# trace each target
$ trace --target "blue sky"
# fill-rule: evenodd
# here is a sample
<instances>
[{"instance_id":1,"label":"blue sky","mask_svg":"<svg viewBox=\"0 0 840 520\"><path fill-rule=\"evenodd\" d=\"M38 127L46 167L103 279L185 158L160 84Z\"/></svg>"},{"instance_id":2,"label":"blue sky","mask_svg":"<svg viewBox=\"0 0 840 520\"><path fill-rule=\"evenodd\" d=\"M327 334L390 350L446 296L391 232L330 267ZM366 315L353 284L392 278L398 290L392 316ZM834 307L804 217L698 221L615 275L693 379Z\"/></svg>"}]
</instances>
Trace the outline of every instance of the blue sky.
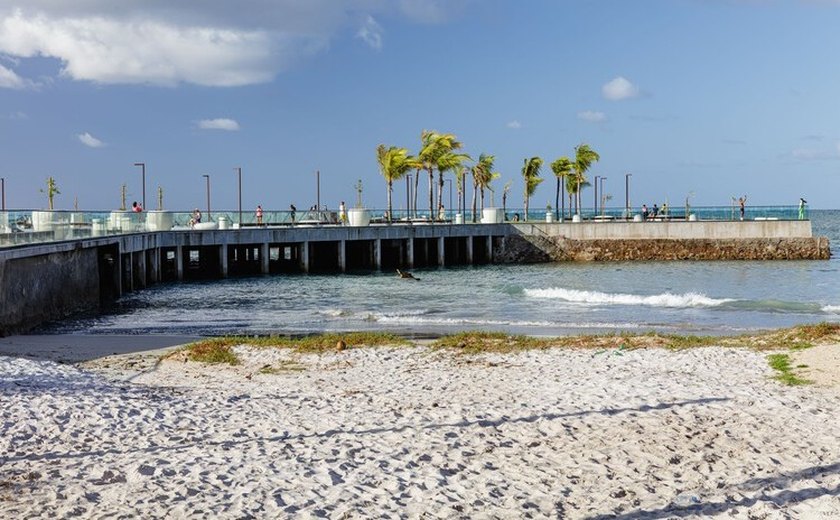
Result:
<instances>
[{"instance_id":1,"label":"blue sky","mask_svg":"<svg viewBox=\"0 0 840 520\"><path fill-rule=\"evenodd\" d=\"M497 156L497 190L512 180L508 206L522 206L522 159L539 154L548 164L584 141L602 155L589 174L606 176L605 187L616 206L624 203L624 173L632 173L631 204L682 203L690 192L695 205L727 205L732 197L746 194L752 205L796 204L801 195L815 208L840 208L840 0L508 0L280 0L198 1L126 0L114 8L112 0L0 0L0 176L6 179L7 208L40 208L48 203L40 190L50 174L58 180L57 208L70 209L76 196L82 209L110 209L119 206L120 185L127 184L129 201L141 199L139 160L147 163L147 205L154 210L157 187L162 185L167 209L187 209L205 204L204 174L211 174L213 207L237 208L236 166L243 168L243 205L248 211L259 203L266 209L304 208L315 202L315 170L321 171L321 202L331 207L355 199L354 183L362 178L366 206L385 207L385 185L376 168L375 149L380 142L416 150L423 128L455 133L474 157L483 152ZM554 180L547 166L532 204L541 206L554 200ZM395 189L395 207L405 205L402 185ZM584 204L592 205L592 191L585 191Z\"/></svg>"}]
</instances>

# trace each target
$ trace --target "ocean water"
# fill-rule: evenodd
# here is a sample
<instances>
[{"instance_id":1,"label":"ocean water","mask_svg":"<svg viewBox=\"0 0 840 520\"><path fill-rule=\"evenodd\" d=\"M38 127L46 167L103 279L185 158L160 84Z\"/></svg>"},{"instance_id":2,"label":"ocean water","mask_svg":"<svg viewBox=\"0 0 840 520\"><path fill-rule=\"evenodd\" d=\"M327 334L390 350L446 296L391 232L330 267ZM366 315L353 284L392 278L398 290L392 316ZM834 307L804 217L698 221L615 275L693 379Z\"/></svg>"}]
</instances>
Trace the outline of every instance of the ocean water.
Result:
<instances>
[{"instance_id":1,"label":"ocean water","mask_svg":"<svg viewBox=\"0 0 840 520\"><path fill-rule=\"evenodd\" d=\"M435 334L466 330L482 330L541 335L651 330L689 334L728 334L825 321L840 323L840 211L812 211L814 235L828 236L834 250L830 261L573 263L445 268L412 271L421 281L397 278L393 273L330 275L281 275L161 285L123 297L108 314L54 323L40 332L127 334L291 334L328 331L383 330L411 334Z\"/></svg>"}]
</instances>

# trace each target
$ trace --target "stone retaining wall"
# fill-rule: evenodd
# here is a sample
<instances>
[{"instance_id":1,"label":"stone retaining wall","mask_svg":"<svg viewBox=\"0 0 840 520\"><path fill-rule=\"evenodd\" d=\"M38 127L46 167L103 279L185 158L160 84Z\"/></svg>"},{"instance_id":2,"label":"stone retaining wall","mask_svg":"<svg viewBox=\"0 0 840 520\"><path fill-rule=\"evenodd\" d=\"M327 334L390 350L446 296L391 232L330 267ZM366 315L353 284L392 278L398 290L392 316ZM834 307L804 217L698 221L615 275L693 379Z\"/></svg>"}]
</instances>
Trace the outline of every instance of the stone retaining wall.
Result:
<instances>
[{"instance_id":1,"label":"stone retaining wall","mask_svg":"<svg viewBox=\"0 0 840 520\"><path fill-rule=\"evenodd\" d=\"M560 237L511 235L505 238L501 246L494 251L494 261L501 263L537 263L551 261L628 261L651 260L828 260L830 256L829 243L826 237L804 238L705 239L665 239L577 240Z\"/></svg>"}]
</instances>

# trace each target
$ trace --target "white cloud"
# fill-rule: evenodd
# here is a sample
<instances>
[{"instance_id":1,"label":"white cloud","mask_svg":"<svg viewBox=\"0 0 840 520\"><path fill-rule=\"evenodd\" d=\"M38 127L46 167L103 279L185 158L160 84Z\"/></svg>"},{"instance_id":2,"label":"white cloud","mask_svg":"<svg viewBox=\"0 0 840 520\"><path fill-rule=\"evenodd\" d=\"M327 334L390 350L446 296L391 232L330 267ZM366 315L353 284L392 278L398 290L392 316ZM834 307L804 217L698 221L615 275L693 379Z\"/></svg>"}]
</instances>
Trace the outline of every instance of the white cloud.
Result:
<instances>
[{"instance_id":1,"label":"white cloud","mask_svg":"<svg viewBox=\"0 0 840 520\"><path fill-rule=\"evenodd\" d=\"M232 119L226 118L218 118L214 119L206 119L198 121L198 128L210 130L215 130L236 131L240 130L240 126L238 122Z\"/></svg>"},{"instance_id":2,"label":"white cloud","mask_svg":"<svg viewBox=\"0 0 840 520\"><path fill-rule=\"evenodd\" d=\"M227 87L269 82L297 61L329 48L331 41L341 35L364 14L365 24L356 34L373 48L381 48L383 29L375 17L381 14L392 18L399 16L414 22L440 23L452 18L473 0L400 0L396 2L381 0L240 0L233 2L221 0L79 0L0 0L0 58L25 60L41 58L56 59L62 76L73 80L107 84L142 84L170 86L186 83L208 86ZM24 88L26 81L4 66L0 71L0 85Z\"/></svg>"},{"instance_id":3,"label":"white cloud","mask_svg":"<svg viewBox=\"0 0 840 520\"><path fill-rule=\"evenodd\" d=\"M606 121L607 117L605 113L600 111L594 111L589 110L585 111L582 111L577 114L578 119L585 121L594 123L598 123Z\"/></svg>"},{"instance_id":4,"label":"white cloud","mask_svg":"<svg viewBox=\"0 0 840 520\"><path fill-rule=\"evenodd\" d=\"M606 99L615 101L638 97L640 93L639 88L624 77L619 76L602 86L602 94Z\"/></svg>"},{"instance_id":5,"label":"white cloud","mask_svg":"<svg viewBox=\"0 0 840 520\"><path fill-rule=\"evenodd\" d=\"M814 161L833 160L840 159L840 143L837 143L834 149L797 148L791 151L791 156L795 159L802 161Z\"/></svg>"},{"instance_id":6,"label":"white cloud","mask_svg":"<svg viewBox=\"0 0 840 520\"><path fill-rule=\"evenodd\" d=\"M34 83L26 79L21 77L14 71L0 64L0 88L19 89L17 90L33 87Z\"/></svg>"},{"instance_id":7,"label":"white cloud","mask_svg":"<svg viewBox=\"0 0 840 520\"><path fill-rule=\"evenodd\" d=\"M105 143L93 136L88 132L84 132L84 133L76 135L80 142L86 146L93 148L99 148L105 146Z\"/></svg>"},{"instance_id":8,"label":"white cloud","mask_svg":"<svg viewBox=\"0 0 840 520\"><path fill-rule=\"evenodd\" d=\"M519 129L523 126L522 125L518 120L513 120L509 122L508 122L506 126L511 129Z\"/></svg>"},{"instance_id":9,"label":"white cloud","mask_svg":"<svg viewBox=\"0 0 840 520\"><path fill-rule=\"evenodd\" d=\"M372 16L368 15L359 31L357 32L356 37L362 39L367 45L376 50L381 50L382 46L382 37L383 29L379 24Z\"/></svg>"}]
</instances>

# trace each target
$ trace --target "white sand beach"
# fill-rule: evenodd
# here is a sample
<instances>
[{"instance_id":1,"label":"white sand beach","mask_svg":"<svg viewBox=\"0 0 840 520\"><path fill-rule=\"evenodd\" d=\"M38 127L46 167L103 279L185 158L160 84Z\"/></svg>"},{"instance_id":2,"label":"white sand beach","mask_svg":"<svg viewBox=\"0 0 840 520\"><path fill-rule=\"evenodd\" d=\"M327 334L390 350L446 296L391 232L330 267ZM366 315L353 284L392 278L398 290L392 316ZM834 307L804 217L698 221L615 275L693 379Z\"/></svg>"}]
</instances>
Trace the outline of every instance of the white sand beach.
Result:
<instances>
[{"instance_id":1,"label":"white sand beach","mask_svg":"<svg viewBox=\"0 0 840 520\"><path fill-rule=\"evenodd\" d=\"M73 365L16 357L0 357L0 518L80 517L85 518L308 518L704 518L840 518L840 390L830 383L789 388L774 380L765 353L742 349L702 348L673 352L656 349L605 351L562 349L468 356L418 346L352 349L320 355L237 347L244 364L234 367L171 360L156 364L157 353L124 354Z\"/></svg>"}]
</instances>

